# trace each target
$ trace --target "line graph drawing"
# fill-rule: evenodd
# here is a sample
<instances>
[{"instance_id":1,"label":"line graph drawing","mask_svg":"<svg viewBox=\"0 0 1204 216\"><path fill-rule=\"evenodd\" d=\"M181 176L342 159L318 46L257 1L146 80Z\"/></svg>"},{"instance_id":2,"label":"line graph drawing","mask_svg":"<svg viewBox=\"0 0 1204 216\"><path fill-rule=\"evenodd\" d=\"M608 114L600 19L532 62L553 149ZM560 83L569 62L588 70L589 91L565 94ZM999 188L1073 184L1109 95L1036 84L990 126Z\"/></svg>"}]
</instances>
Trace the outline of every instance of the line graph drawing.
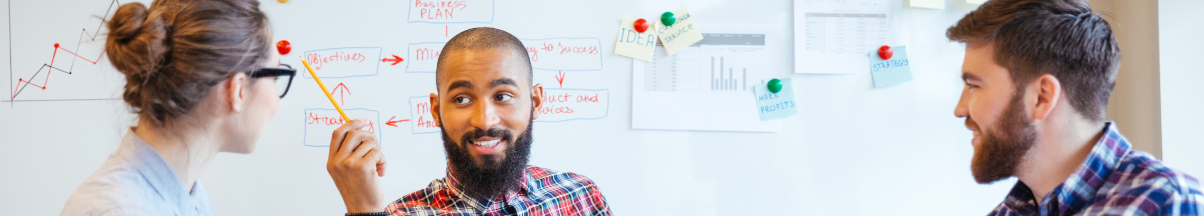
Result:
<instances>
[{"instance_id":1,"label":"line graph drawing","mask_svg":"<svg viewBox=\"0 0 1204 216\"><path fill-rule=\"evenodd\" d=\"M54 88L70 88L70 85L55 85L56 83L51 81L53 74L73 75L77 73L75 70L77 65L82 63L96 65L104 55L103 45L95 57L87 57L79 53L86 42L95 44L99 38L102 45L103 40L100 34L105 22L120 4L117 0L110 1L104 13L96 16L100 18L94 29L80 28L79 35L74 47L70 49L58 43L53 43L53 51L49 60L42 63L35 72L27 76L18 76L14 68L14 63L22 64L30 61L13 61L14 48L13 37L12 1L8 0L8 8L9 59L10 75L9 98L3 102L63 101L115 100L118 98L80 98L28 99L19 98L24 94L38 90L44 91ZM65 55L59 56L60 51ZM59 81L64 78L55 78Z\"/></svg>"}]
</instances>

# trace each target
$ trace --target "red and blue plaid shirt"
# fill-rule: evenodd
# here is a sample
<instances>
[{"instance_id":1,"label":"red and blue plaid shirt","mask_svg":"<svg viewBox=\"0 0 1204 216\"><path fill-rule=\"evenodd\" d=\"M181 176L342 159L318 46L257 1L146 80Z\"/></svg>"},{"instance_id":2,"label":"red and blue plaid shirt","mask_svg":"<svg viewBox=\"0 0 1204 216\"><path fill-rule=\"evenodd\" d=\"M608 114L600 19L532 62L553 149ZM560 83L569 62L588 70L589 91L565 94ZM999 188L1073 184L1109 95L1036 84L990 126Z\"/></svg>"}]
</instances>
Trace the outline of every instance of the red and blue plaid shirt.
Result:
<instances>
[{"instance_id":1,"label":"red and blue plaid shirt","mask_svg":"<svg viewBox=\"0 0 1204 216\"><path fill-rule=\"evenodd\" d=\"M523 180L517 190L512 190L491 200L479 200L465 196L455 187L456 181L449 173L446 178L436 179L426 188L405 196L386 207L386 212L394 216L494 215L571 216L585 216L610 215L610 211L603 196L593 182L584 176L566 172L560 172L533 166L529 166Z\"/></svg>"},{"instance_id":2,"label":"red and blue plaid shirt","mask_svg":"<svg viewBox=\"0 0 1204 216\"><path fill-rule=\"evenodd\" d=\"M1194 215L1198 215L1204 206L1200 204L1204 199L1198 179L1183 173L1170 169L1147 153L1133 150L1128 142L1119 132L1113 122L1108 122L1103 136L1095 145L1086 159L1070 177L1046 195L1038 206L1030 189L1022 181L1017 183L1003 202L990 215Z\"/></svg>"}]
</instances>

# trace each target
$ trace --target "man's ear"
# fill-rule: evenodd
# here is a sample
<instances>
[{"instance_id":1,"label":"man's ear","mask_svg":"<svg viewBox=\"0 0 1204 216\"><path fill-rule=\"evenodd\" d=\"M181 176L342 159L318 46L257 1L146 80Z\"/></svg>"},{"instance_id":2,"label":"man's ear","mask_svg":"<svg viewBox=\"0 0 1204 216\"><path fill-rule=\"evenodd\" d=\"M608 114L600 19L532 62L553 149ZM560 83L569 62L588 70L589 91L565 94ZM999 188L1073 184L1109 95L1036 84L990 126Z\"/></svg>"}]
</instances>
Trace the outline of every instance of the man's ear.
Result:
<instances>
[{"instance_id":1,"label":"man's ear","mask_svg":"<svg viewBox=\"0 0 1204 216\"><path fill-rule=\"evenodd\" d=\"M1039 119L1045 119L1056 107L1063 91L1060 81L1056 77L1046 74L1037 78L1035 83L1037 96L1033 112L1032 119L1036 120Z\"/></svg>"},{"instance_id":2,"label":"man's ear","mask_svg":"<svg viewBox=\"0 0 1204 216\"><path fill-rule=\"evenodd\" d=\"M532 89L532 95L533 109L534 111L532 115L532 120L536 119L540 116L541 112L542 104L543 103L542 99L544 95L543 89L541 84L536 84Z\"/></svg>"},{"instance_id":3,"label":"man's ear","mask_svg":"<svg viewBox=\"0 0 1204 216\"><path fill-rule=\"evenodd\" d=\"M251 93L243 91L249 91L251 88L245 88L244 84L248 84L249 78L243 73L237 73L233 76L227 78L221 86L225 90L224 95L230 109L235 113L239 113L246 107L247 101L247 96Z\"/></svg>"},{"instance_id":4,"label":"man's ear","mask_svg":"<svg viewBox=\"0 0 1204 216\"><path fill-rule=\"evenodd\" d=\"M430 112L432 115L433 119L432 119L437 127L441 127L440 123L441 123L440 119L438 95L435 93L431 93L430 96Z\"/></svg>"}]
</instances>

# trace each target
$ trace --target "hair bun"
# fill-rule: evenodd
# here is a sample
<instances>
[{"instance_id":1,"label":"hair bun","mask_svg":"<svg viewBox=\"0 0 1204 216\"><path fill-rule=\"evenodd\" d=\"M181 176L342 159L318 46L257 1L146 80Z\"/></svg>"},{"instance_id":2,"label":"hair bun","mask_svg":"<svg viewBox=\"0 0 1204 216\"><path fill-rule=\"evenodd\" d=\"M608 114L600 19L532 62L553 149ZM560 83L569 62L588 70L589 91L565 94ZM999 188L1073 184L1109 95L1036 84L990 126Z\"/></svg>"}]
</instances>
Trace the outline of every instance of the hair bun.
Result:
<instances>
[{"instance_id":1,"label":"hair bun","mask_svg":"<svg viewBox=\"0 0 1204 216\"><path fill-rule=\"evenodd\" d=\"M140 119L149 121L154 126L163 126L185 115L205 101L214 84L238 73L247 71L266 60L272 43L266 16L259 10L257 0L156 0L149 4L133 2L121 5L107 22L108 31L104 50L113 67L126 76L123 98L138 115Z\"/></svg>"},{"instance_id":2,"label":"hair bun","mask_svg":"<svg viewBox=\"0 0 1204 216\"><path fill-rule=\"evenodd\" d=\"M148 11L146 6L141 3L135 2L125 4L119 7L108 24L110 31L109 36L114 38L121 42L127 42L137 36L141 29L143 24L146 20Z\"/></svg>"},{"instance_id":3,"label":"hair bun","mask_svg":"<svg viewBox=\"0 0 1204 216\"><path fill-rule=\"evenodd\" d=\"M169 49L169 45L165 44L168 30L162 18L158 16L156 12L152 12L142 3L135 2L121 5L108 23L109 32L106 44L106 51L114 67L127 75L134 74L141 74L149 76L149 72L153 71ZM126 81L145 81L140 79Z\"/></svg>"},{"instance_id":4,"label":"hair bun","mask_svg":"<svg viewBox=\"0 0 1204 216\"><path fill-rule=\"evenodd\" d=\"M158 75L155 71L159 69L166 53L171 49L165 44L168 30L162 18L155 12L151 11L142 3L135 2L121 5L107 24L109 31L106 39L105 52L114 68L127 76L123 98L136 109L143 109L157 99L147 95L156 91L164 91L160 89L145 87Z\"/></svg>"}]
</instances>

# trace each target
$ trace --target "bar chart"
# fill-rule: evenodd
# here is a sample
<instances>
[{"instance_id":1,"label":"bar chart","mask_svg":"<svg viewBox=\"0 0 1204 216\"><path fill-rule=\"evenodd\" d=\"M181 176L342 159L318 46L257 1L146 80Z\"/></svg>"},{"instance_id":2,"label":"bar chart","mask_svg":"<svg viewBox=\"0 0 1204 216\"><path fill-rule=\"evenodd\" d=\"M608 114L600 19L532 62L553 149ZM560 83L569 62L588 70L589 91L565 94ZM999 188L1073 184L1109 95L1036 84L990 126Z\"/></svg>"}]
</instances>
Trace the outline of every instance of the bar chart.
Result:
<instances>
[{"instance_id":1,"label":"bar chart","mask_svg":"<svg viewBox=\"0 0 1204 216\"><path fill-rule=\"evenodd\" d=\"M651 63L645 64L644 83L644 89L650 91L718 92L743 92L750 91L755 84L764 83L763 71L758 68L758 57L764 48L764 34L704 34L704 39L695 45L686 48L672 56L666 56L660 46Z\"/></svg>"},{"instance_id":2,"label":"bar chart","mask_svg":"<svg viewBox=\"0 0 1204 216\"><path fill-rule=\"evenodd\" d=\"M781 130L781 122L777 120L761 121L758 115L754 91L759 84L763 84L786 70L782 65L772 63L785 59L780 56L768 55L785 49L773 40L766 39L774 36L772 27L758 28L723 26L728 28L708 27L712 32L703 32L703 40L669 56L658 45L651 61L632 60L632 129L645 129L776 132Z\"/></svg>"},{"instance_id":3,"label":"bar chart","mask_svg":"<svg viewBox=\"0 0 1204 216\"><path fill-rule=\"evenodd\" d=\"M738 77L736 76L737 72L733 71L737 68L724 67L724 57L718 57L718 71L716 65L715 56L710 57L711 71L711 75L710 82L711 80L710 90L715 91L748 90L748 85L747 81L748 73L747 68L740 68L739 75ZM726 69L726 74L724 73L724 69Z\"/></svg>"}]
</instances>

